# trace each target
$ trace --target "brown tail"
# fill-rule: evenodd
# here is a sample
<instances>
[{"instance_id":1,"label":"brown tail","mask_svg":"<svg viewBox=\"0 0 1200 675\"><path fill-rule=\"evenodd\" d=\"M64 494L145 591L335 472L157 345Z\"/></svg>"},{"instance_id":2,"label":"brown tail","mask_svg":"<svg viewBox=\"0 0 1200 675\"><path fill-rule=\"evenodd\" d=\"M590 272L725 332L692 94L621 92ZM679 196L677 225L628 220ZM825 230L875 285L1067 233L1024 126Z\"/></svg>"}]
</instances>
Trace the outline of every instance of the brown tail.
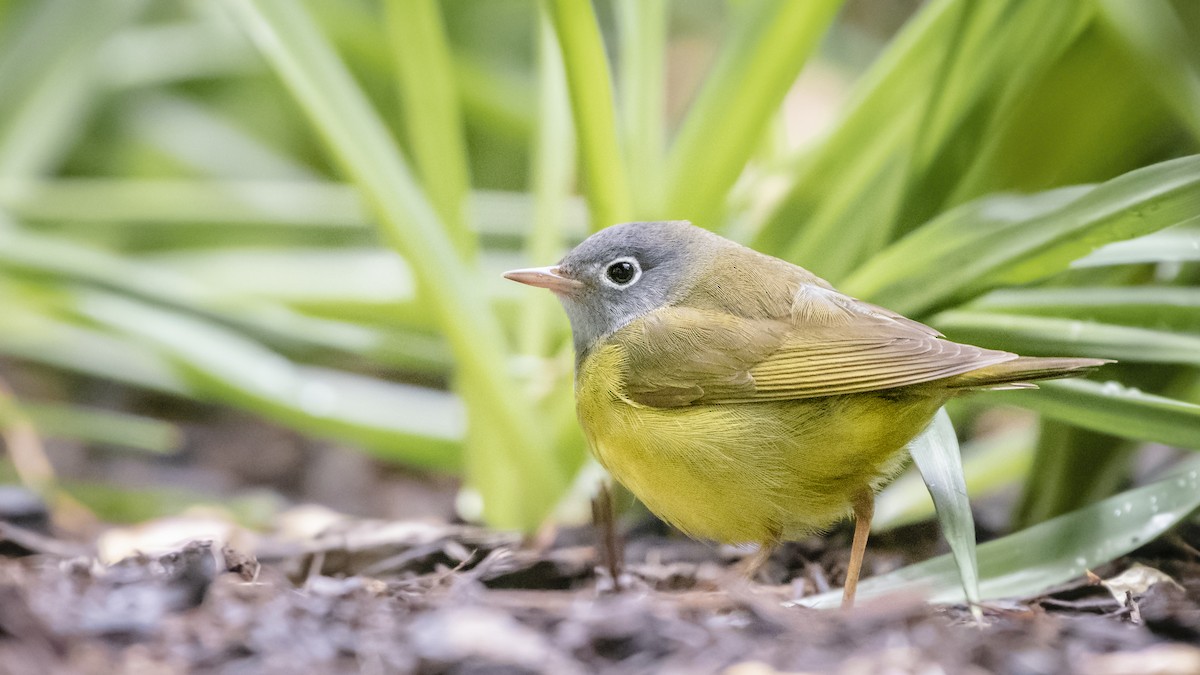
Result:
<instances>
[{"instance_id":1,"label":"brown tail","mask_svg":"<svg viewBox=\"0 0 1200 675\"><path fill-rule=\"evenodd\" d=\"M1019 357L1013 360L989 366L951 378L947 383L953 389L984 388L1022 388L1033 387L1030 381L1080 376L1088 373L1100 366L1114 361L1102 359L1058 357Z\"/></svg>"}]
</instances>

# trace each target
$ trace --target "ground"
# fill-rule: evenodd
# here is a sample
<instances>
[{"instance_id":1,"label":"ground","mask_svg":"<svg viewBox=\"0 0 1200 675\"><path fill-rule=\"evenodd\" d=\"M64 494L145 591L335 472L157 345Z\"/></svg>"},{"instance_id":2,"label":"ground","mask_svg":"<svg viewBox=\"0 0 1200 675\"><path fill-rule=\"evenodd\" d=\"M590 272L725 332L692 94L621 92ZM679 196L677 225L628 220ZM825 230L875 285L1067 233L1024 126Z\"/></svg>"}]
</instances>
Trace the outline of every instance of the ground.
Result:
<instances>
[{"instance_id":1,"label":"ground","mask_svg":"<svg viewBox=\"0 0 1200 675\"><path fill-rule=\"evenodd\" d=\"M737 554L646 528L628 533L625 569L618 585L597 561L589 530L565 530L540 550L511 535L458 525L347 519L314 536L227 537L226 545L197 542L167 553L137 554L107 565L96 560L118 550L111 537L94 546L67 542L20 526L0 524L0 673L114 672L131 673L591 673L914 673L1198 673L1200 663L1200 561L1191 545L1198 531L1185 529L1097 572L1110 575L1139 562L1161 570L1179 583L1159 583L1119 603L1102 587L1083 578L1045 595L988 604L979 623L963 606L934 607L913 596L895 596L864 604L849 613L790 606L786 600L839 582L846 554L845 532L789 546L776 555L760 580L750 585L730 573ZM921 549L912 542L937 541L927 527L874 542L867 564L872 572L901 563ZM136 545L153 539L144 528L127 531ZM188 532L194 521L165 523L176 532Z\"/></svg>"}]
</instances>

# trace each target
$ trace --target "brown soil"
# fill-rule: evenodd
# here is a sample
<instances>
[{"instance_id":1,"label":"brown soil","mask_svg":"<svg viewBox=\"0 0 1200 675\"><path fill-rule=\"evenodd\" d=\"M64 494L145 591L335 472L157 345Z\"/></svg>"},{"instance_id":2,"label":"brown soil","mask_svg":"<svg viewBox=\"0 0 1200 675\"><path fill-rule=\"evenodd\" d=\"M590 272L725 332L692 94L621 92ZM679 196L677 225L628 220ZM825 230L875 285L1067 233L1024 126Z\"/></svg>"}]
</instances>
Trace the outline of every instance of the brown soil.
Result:
<instances>
[{"instance_id":1,"label":"brown soil","mask_svg":"<svg viewBox=\"0 0 1200 675\"><path fill-rule=\"evenodd\" d=\"M108 566L96 562L91 549L0 523L0 673L117 672L160 673L722 673L752 675L776 672L830 673L1200 673L1200 564L1195 557L1196 530L1178 533L1098 572L1115 573L1138 561L1164 571L1181 584L1160 583L1120 604L1103 588L1082 580L1043 596L989 604L979 625L964 607L931 607L914 597L887 597L847 612L810 610L780 602L840 582L844 535L788 546L773 559L761 583L747 584L729 573L735 554L649 531L630 536L619 591L604 569L597 569L589 532L563 531L554 545L539 553L506 535L467 527L359 520L307 541L261 539L253 545L257 559L203 542L163 555L139 555ZM868 563L873 572L904 562L914 540L937 540L916 529L894 540L906 545L893 549L886 538L872 545Z\"/></svg>"}]
</instances>

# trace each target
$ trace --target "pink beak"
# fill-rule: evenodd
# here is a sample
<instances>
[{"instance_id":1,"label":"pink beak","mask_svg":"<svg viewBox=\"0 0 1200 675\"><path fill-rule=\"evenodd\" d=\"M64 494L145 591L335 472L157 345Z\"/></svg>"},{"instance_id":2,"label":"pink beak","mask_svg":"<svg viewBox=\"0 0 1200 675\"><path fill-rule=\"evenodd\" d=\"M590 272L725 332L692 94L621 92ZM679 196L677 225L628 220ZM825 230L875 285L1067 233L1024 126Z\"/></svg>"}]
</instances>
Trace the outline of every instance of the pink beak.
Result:
<instances>
[{"instance_id":1,"label":"pink beak","mask_svg":"<svg viewBox=\"0 0 1200 675\"><path fill-rule=\"evenodd\" d=\"M576 280L563 276L557 266L527 268L508 271L503 274L504 278L525 284L550 290L557 294L569 294L581 288L583 284Z\"/></svg>"}]
</instances>

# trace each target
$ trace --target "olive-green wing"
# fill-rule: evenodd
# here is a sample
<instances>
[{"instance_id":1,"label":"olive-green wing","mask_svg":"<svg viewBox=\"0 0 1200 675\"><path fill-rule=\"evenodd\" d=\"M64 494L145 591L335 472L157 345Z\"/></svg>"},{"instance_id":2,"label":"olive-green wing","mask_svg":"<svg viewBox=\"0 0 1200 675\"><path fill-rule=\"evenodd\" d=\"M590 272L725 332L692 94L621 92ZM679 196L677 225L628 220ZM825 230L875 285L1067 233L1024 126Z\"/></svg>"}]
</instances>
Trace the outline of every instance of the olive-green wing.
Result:
<instances>
[{"instance_id":1,"label":"olive-green wing","mask_svg":"<svg viewBox=\"0 0 1200 675\"><path fill-rule=\"evenodd\" d=\"M695 404L801 399L891 389L937 380L1014 359L1017 355L946 341L926 326L838 294L838 300L852 302L844 311L804 305L804 309L779 318L748 318L717 311L677 307L662 308L630 324L612 337L627 354L626 394L633 402L656 407L672 407Z\"/></svg>"},{"instance_id":2,"label":"olive-green wing","mask_svg":"<svg viewBox=\"0 0 1200 675\"><path fill-rule=\"evenodd\" d=\"M715 397L712 402L761 400L783 400L867 392L909 386L946 378L1015 359L1017 355L956 343L936 337L919 335L881 335L870 341L840 341L834 338L816 345L807 337L789 341L749 371L756 387L751 397Z\"/></svg>"},{"instance_id":3,"label":"olive-green wing","mask_svg":"<svg viewBox=\"0 0 1200 675\"><path fill-rule=\"evenodd\" d=\"M714 397L737 398L753 395L756 387L749 370L762 362L786 340L790 328L783 321L751 320L716 311L677 307L669 307L652 312L621 329L610 339L625 352L628 368L624 393L635 402L656 407L676 407L710 400Z\"/></svg>"}]
</instances>

